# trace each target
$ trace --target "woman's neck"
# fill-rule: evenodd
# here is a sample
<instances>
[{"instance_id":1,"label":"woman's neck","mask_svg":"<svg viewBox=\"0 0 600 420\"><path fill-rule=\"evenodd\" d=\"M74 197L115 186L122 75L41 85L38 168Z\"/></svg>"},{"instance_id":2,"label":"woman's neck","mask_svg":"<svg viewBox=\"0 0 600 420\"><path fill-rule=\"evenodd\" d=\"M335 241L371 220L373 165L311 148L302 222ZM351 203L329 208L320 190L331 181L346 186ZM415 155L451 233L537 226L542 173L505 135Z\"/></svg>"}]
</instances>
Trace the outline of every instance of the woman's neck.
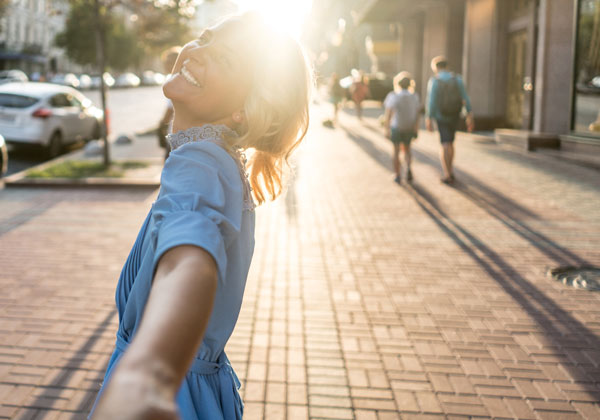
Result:
<instances>
[{"instance_id":1,"label":"woman's neck","mask_svg":"<svg viewBox=\"0 0 600 420\"><path fill-rule=\"evenodd\" d=\"M202 121L195 118L191 118L183 113L175 111L173 120L172 131L174 133L186 130L192 127L198 127L209 124L214 125L224 125L228 127L233 129L233 122L231 118L225 118L213 121Z\"/></svg>"}]
</instances>

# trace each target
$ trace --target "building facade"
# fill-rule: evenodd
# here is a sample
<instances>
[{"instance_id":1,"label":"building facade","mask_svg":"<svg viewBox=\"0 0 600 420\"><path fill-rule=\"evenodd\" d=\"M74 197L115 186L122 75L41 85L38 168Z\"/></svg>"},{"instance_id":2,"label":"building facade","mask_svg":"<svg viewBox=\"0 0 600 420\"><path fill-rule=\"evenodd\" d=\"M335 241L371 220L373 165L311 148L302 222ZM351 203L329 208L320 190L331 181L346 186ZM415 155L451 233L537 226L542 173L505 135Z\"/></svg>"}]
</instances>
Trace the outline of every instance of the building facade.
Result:
<instances>
[{"instance_id":1,"label":"building facade","mask_svg":"<svg viewBox=\"0 0 600 420\"><path fill-rule=\"evenodd\" d=\"M432 75L429 63L433 56L446 55L452 70L463 75L472 101L477 127L484 130L504 128L562 139L564 143L579 141L600 145L600 0L424 0L417 2L406 0L370 0L361 11L361 22L382 27L393 25L398 29L382 33L377 42L397 38L398 49L383 59L395 65L385 71L409 70L415 77L419 94L424 95L427 81Z\"/></svg>"},{"instance_id":2,"label":"building facade","mask_svg":"<svg viewBox=\"0 0 600 420\"><path fill-rule=\"evenodd\" d=\"M57 33L63 29L68 11L68 2L57 0L10 0L0 21L0 69L9 69L18 68L30 74L36 72L41 73L62 71L70 65L62 50L54 46L54 39Z\"/></svg>"}]
</instances>

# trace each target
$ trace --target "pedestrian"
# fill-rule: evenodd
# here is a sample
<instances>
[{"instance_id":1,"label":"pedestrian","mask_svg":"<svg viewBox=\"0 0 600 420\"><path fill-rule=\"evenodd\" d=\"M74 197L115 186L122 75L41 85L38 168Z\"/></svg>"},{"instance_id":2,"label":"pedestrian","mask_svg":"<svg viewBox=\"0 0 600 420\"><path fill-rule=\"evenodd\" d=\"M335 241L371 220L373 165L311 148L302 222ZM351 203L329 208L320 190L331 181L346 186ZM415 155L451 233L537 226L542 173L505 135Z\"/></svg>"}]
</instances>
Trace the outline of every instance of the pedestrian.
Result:
<instances>
[{"instance_id":1,"label":"pedestrian","mask_svg":"<svg viewBox=\"0 0 600 420\"><path fill-rule=\"evenodd\" d=\"M340 79L338 74L335 71L331 76L329 84L330 101L332 104L334 109L332 123L337 125L338 119L338 112L345 95L345 91L340 84Z\"/></svg>"},{"instance_id":2,"label":"pedestrian","mask_svg":"<svg viewBox=\"0 0 600 420\"><path fill-rule=\"evenodd\" d=\"M401 183L401 171L400 150L401 148L406 168L406 180L410 182L413 178L411 167L411 141L417 138L419 123L420 100L414 92L414 82L409 72L404 71L397 74L394 78L394 90L387 95L384 101L385 114L384 123L386 137L392 141L394 149L393 161L395 174L395 182Z\"/></svg>"},{"instance_id":3,"label":"pedestrian","mask_svg":"<svg viewBox=\"0 0 600 420\"><path fill-rule=\"evenodd\" d=\"M431 66L434 76L429 80L427 92L426 126L429 131L433 131L433 124L432 119L436 121L441 140L440 157L443 175L441 181L445 183L454 183L453 163L455 152L454 146L455 132L464 106L466 110L466 125L469 132L473 131L474 125L471 103L460 75L450 72L446 58L442 56L437 56L431 60Z\"/></svg>"},{"instance_id":4,"label":"pedestrian","mask_svg":"<svg viewBox=\"0 0 600 420\"><path fill-rule=\"evenodd\" d=\"M361 72L359 72L354 81L350 87L350 92L353 103L354 102L356 109L356 113L359 120L362 120L362 103L370 94L368 82L368 78Z\"/></svg>"},{"instance_id":5,"label":"pedestrian","mask_svg":"<svg viewBox=\"0 0 600 420\"><path fill-rule=\"evenodd\" d=\"M167 136L171 131L171 127L173 116L173 105L170 99L166 98L166 107L162 117L159 123L157 134L159 143L159 146L165 150L165 160L167 159L170 151L170 148L167 141ZM170 77L181 48L182 47L176 46L165 50L161 56L164 72Z\"/></svg>"},{"instance_id":6,"label":"pedestrian","mask_svg":"<svg viewBox=\"0 0 600 420\"><path fill-rule=\"evenodd\" d=\"M192 419L242 419L243 405L238 392L240 384L223 350L236 324L254 246L254 205L280 195L285 164L306 133L311 82L310 69L298 42L268 26L253 12L227 19L203 32L198 38L185 45L177 58L172 77L163 85L163 92L174 104L173 134L167 136L172 150L163 170L159 195L149 211L122 271L116 293L119 322L116 347L108 364L105 380L91 415L93 420ZM248 165L248 178L243 151L253 150Z\"/></svg>"}]
</instances>

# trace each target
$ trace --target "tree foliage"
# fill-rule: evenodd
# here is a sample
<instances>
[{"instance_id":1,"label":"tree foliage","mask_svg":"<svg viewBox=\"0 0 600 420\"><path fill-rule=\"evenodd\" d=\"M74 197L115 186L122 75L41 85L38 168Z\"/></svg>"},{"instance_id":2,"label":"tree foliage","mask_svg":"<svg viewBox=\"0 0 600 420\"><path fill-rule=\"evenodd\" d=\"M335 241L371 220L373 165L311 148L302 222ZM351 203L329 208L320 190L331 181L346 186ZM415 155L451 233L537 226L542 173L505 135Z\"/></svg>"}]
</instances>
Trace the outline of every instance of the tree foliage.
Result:
<instances>
[{"instance_id":1,"label":"tree foliage","mask_svg":"<svg viewBox=\"0 0 600 420\"><path fill-rule=\"evenodd\" d=\"M105 36L106 61L109 68L120 71L139 66L143 57L158 56L164 49L186 42L189 33L188 22L193 12L191 0L166 1L162 0L153 1L145 0L127 0L111 3L101 0L100 14ZM96 17L94 11L94 0L71 0L69 14L63 31L57 35L55 41L56 45L65 49L67 55L74 61L83 65L94 65L97 61L96 32Z\"/></svg>"}]
</instances>

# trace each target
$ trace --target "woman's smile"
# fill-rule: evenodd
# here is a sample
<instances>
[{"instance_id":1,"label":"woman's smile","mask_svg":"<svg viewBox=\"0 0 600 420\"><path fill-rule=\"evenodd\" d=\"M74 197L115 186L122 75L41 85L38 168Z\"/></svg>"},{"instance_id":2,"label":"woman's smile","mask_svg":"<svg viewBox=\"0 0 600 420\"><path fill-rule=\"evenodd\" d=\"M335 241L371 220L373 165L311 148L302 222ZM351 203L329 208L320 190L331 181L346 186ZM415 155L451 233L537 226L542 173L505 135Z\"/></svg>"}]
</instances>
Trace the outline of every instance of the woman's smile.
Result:
<instances>
[{"instance_id":1,"label":"woman's smile","mask_svg":"<svg viewBox=\"0 0 600 420\"><path fill-rule=\"evenodd\" d=\"M181 69L180 73L186 81L193 85L197 87L203 87L203 86L193 75L187 68L184 63Z\"/></svg>"}]
</instances>

